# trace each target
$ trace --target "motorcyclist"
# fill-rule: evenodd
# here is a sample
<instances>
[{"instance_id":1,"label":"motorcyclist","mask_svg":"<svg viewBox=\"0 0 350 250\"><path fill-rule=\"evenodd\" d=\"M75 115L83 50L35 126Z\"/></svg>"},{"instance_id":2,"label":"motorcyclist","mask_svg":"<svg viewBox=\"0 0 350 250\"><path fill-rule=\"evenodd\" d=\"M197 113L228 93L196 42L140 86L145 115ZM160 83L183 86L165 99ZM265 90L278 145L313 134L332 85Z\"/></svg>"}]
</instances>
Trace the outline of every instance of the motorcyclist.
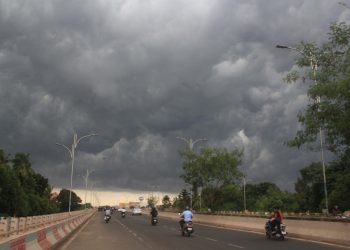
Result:
<instances>
[{"instance_id":1,"label":"motorcyclist","mask_svg":"<svg viewBox=\"0 0 350 250\"><path fill-rule=\"evenodd\" d=\"M181 216L181 221L180 219L179 223L181 227L181 230L183 230L183 225L188 222L192 221L193 215L188 206L186 206L185 210L181 213L180 218Z\"/></svg>"},{"instance_id":2,"label":"motorcyclist","mask_svg":"<svg viewBox=\"0 0 350 250\"><path fill-rule=\"evenodd\" d=\"M275 227L277 226L277 232L280 231L280 226L283 220L283 215L280 209L278 208L280 207L275 207L274 210L274 214L272 218L270 220L270 227L272 231L275 231Z\"/></svg>"},{"instance_id":3,"label":"motorcyclist","mask_svg":"<svg viewBox=\"0 0 350 250\"><path fill-rule=\"evenodd\" d=\"M124 208L120 208L122 209L119 209L121 216L125 216L126 214L126 209Z\"/></svg>"},{"instance_id":4,"label":"motorcyclist","mask_svg":"<svg viewBox=\"0 0 350 250\"><path fill-rule=\"evenodd\" d=\"M152 219L158 216L158 212L155 206L152 206L150 214L151 214L152 218Z\"/></svg>"},{"instance_id":5,"label":"motorcyclist","mask_svg":"<svg viewBox=\"0 0 350 250\"><path fill-rule=\"evenodd\" d=\"M105 218L110 217L111 217L112 212L110 208L108 207L106 207L105 212Z\"/></svg>"}]
</instances>

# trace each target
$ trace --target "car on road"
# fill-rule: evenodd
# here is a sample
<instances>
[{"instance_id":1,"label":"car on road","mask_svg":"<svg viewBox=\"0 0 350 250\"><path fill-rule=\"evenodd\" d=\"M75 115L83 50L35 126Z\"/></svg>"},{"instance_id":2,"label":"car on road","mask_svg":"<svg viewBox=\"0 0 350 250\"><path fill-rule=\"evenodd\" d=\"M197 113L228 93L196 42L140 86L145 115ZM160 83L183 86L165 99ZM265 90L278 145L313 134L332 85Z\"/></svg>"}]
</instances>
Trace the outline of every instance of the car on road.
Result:
<instances>
[{"instance_id":1,"label":"car on road","mask_svg":"<svg viewBox=\"0 0 350 250\"><path fill-rule=\"evenodd\" d=\"M142 210L139 208L133 208L132 211L132 215L142 215Z\"/></svg>"}]
</instances>

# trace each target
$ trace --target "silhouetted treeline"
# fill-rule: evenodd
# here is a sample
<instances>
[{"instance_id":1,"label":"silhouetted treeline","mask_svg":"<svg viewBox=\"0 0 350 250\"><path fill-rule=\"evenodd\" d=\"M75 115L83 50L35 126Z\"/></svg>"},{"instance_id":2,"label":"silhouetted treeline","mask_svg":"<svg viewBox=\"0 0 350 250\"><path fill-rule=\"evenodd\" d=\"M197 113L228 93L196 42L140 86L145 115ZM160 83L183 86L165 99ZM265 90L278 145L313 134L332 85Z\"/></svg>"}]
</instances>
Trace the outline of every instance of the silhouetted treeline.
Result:
<instances>
[{"instance_id":1,"label":"silhouetted treeline","mask_svg":"<svg viewBox=\"0 0 350 250\"><path fill-rule=\"evenodd\" d=\"M0 150L0 216L18 216L16 217L30 216L62 212L68 211L67 198L67 190L61 190L60 194L56 196L52 196L52 188L49 184L48 179L37 173L31 168L30 155L25 153L16 153L13 158L2 150ZM81 209L81 199L72 191L72 210Z\"/></svg>"}]
</instances>

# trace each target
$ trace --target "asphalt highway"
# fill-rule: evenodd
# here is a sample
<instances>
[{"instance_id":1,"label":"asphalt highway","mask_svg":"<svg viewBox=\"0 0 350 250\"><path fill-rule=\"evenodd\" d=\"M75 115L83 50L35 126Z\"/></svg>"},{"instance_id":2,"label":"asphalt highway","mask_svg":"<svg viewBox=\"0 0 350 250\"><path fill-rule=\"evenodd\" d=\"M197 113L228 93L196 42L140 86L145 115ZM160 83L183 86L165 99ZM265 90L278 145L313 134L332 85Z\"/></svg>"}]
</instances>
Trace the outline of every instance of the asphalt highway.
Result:
<instances>
[{"instance_id":1,"label":"asphalt highway","mask_svg":"<svg viewBox=\"0 0 350 250\"><path fill-rule=\"evenodd\" d=\"M190 249L217 250L223 249L228 250L251 249L268 250L277 249L281 250L285 249L312 250L350 249L337 246L293 239L287 237L284 241L272 240L267 240L263 234L212 227L196 224L194 219L194 232L191 237L183 237L180 232L180 228L177 221L159 218L159 223L155 226L151 226L149 215L134 216L128 215L122 219L119 213L114 213L109 223L105 223L103 219L103 212L97 212L94 217L60 247L59 250L77 250L102 249L107 250L111 249L140 250L144 249L163 250L169 249L190 250Z\"/></svg>"}]
</instances>

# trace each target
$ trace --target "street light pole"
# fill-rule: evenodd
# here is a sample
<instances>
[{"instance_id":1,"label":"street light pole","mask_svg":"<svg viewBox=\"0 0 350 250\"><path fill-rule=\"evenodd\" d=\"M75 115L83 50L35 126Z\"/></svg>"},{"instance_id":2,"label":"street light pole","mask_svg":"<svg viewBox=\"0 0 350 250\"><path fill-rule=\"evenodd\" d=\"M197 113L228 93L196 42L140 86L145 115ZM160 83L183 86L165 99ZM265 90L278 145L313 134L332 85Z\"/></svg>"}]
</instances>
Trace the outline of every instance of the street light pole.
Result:
<instances>
[{"instance_id":1,"label":"street light pole","mask_svg":"<svg viewBox=\"0 0 350 250\"><path fill-rule=\"evenodd\" d=\"M75 156L75 150L78 144L82 139L93 136L97 136L99 134L92 133L94 134L90 134L80 137L79 140L76 133L74 133L73 138L73 144L71 145L71 149L65 145L58 143L56 143L56 145L64 147L69 153L69 154L71 158L71 171L70 182L70 186L69 205L69 214L71 210L71 201L73 181L74 160Z\"/></svg>"},{"instance_id":2,"label":"street light pole","mask_svg":"<svg viewBox=\"0 0 350 250\"><path fill-rule=\"evenodd\" d=\"M241 177L243 178L243 186L244 200L244 212L246 212L247 211L246 206L246 180L245 176Z\"/></svg>"},{"instance_id":3,"label":"street light pole","mask_svg":"<svg viewBox=\"0 0 350 250\"><path fill-rule=\"evenodd\" d=\"M314 84L317 85L317 80L316 75L317 77L318 63L316 57L310 50L309 55L305 54L304 52L297 48L281 45L276 45L276 48L287 49L293 50L296 51L305 57L310 60L310 67L312 68L313 72ZM324 144L323 131L321 125L319 128L320 141L321 153L322 168L323 176L324 187L325 199L325 203L327 214L328 212L328 195L327 188L326 173L325 166L324 151L323 144ZM318 104L322 101L321 100L320 96L317 96L316 101L317 105Z\"/></svg>"},{"instance_id":4,"label":"street light pole","mask_svg":"<svg viewBox=\"0 0 350 250\"><path fill-rule=\"evenodd\" d=\"M201 211L201 207L202 207L201 205L202 201L202 194L201 191L199 195L200 201L200 205L199 203L200 207L200 211Z\"/></svg>"},{"instance_id":5,"label":"street light pole","mask_svg":"<svg viewBox=\"0 0 350 250\"><path fill-rule=\"evenodd\" d=\"M95 198L96 198L96 193L95 195L93 190L94 186L94 183L91 183L90 186L90 202L92 207L93 201L93 193ZM99 204L99 201L98 202Z\"/></svg>"},{"instance_id":6,"label":"street light pole","mask_svg":"<svg viewBox=\"0 0 350 250\"><path fill-rule=\"evenodd\" d=\"M88 183L88 179L90 174L96 170L92 169L90 172L88 168L85 176L83 176L83 177L85 181L85 208L86 210L87 200L87 195Z\"/></svg>"},{"instance_id":7,"label":"street light pole","mask_svg":"<svg viewBox=\"0 0 350 250\"><path fill-rule=\"evenodd\" d=\"M189 195L190 201L190 205L189 203L190 209L191 211L193 207L192 193L193 189L192 191L191 185L185 185L185 189L188 195ZM187 190L188 187L188 192ZM187 203L186 206L188 205Z\"/></svg>"},{"instance_id":8,"label":"street light pole","mask_svg":"<svg viewBox=\"0 0 350 250\"><path fill-rule=\"evenodd\" d=\"M194 145L199 142L202 141L206 141L209 139L201 138L203 139L198 139L193 141L193 139L192 138L188 139L181 137L176 137L176 138L184 141L188 144L188 148L193 152ZM191 211L192 209L192 192L194 191L192 187L192 191L190 194L191 201L190 199L191 205Z\"/></svg>"},{"instance_id":9,"label":"street light pole","mask_svg":"<svg viewBox=\"0 0 350 250\"><path fill-rule=\"evenodd\" d=\"M190 208L192 211L193 207L193 202L192 193L192 189L190 188L189 192L190 190Z\"/></svg>"},{"instance_id":10,"label":"street light pole","mask_svg":"<svg viewBox=\"0 0 350 250\"><path fill-rule=\"evenodd\" d=\"M196 143L202 141L206 141L209 139L198 139L194 141L193 140L192 138L188 139L181 137L175 137L178 139L185 141L187 143L190 150L193 151L193 148Z\"/></svg>"}]
</instances>

